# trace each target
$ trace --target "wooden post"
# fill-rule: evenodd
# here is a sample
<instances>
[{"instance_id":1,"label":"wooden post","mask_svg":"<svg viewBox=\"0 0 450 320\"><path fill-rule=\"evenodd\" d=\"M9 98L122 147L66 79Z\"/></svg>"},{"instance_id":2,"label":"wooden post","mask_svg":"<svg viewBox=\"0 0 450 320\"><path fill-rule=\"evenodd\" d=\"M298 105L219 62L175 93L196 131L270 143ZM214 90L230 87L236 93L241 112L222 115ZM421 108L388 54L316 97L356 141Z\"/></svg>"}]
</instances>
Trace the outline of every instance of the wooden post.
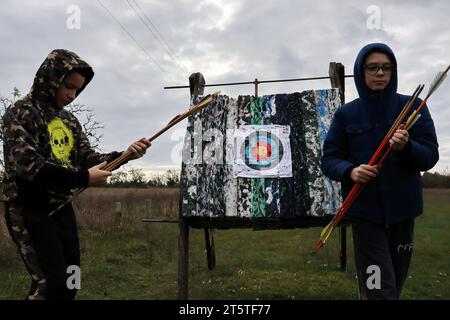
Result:
<instances>
[{"instance_id":1,"label":"wooden post","mask_svg":"<svg viewBox=\"0 0 450 320\"><path fill-rule=\"evenodd\" d=\"M180 183L179 202L179 238L178 242L179 252L178 275L178 289L177 300L184 300L188 299L188 280L189 276L188 272L189 256L189 226L185 218L183 217L182 212L183 195L182 190L181 179Z\"/></svg>"},{"instance_id":2,"label":"wooden post","mask_svg":"<svg viewBox=\"0 0 450 320\"><path fill-rule=\"evenodd\" d=\"M182 179L180 180L179 199L179 235L178 244L179 250L178 273L178 290L177 299L182 300L188 299L188 288L189 268L188 270L189 262L189 225L187 221L183 216L182 208L183 200L183 192ZM200 95L203 95L205 82L203 75L198 72L190 75L189 79L190 89L190 98Z\"/></svg>"},{"instance_id":3,"label":"wooden post","mask_svg":"<svg viewBox=\"0 0 450 320\"><path fill-rule=\"evenodd\" d=\"M330 62L329 69L329 74L332 88L339 88L340 90L340 94L341 104L345 104L345 69L343 64L342 63Z\"/></svg>"},{"instance_id":4,"label":"wooden post","mask_svg":"<svg viewBox=\"0 0 450 320\"><path fill-rule=\"evenodd\" d=\"M190 93L191 97L194 96L204 96L205 80L203 76L200 72L196 72L198 73L194 73L189 77L190 89Z\"/></svg>"},{"instance_id":5,"label":"wooden post","mask_svg":"<svg viewBox=\"0 0 450 320\"><path fill-rule=\"evenodd\" d=\"M182 208L183 198L181 180L180 185L179 216L180 221L179 226L179 256L178 279L178 299L188 299L188 266L189 244L189 223L182 213ZM192 74L189 78L191 98L196 96L200 96L204 95L205 79L201 73L197 72ZM211 271L215 266L215 254L214 243L212 233L208 228L205 228L205 239L207 251L207 259L208 267Z\"/></svg>"},{"instance_id":6,"label":"wooden post","mask_svg":"<svg viewBox=\"0 0 450 320\"><path fill-rule=\"evenodd\" d=\"M214 269L216 265L215 256L215 251L213 234L213 230L211 229L205 228L204 230L207 259L207 263L209 271Z\"/></svg>"},{"instance_id":7,"label":"wooden post","mask_svg":"<svg viewBox=\"0 0 450 320\"><path fill-rule=\"evenodd\" d=\"M189 78L191 98L197 96L204 95L205 81L203 75L199 72L191 74ZM205 242L207 257L207 264L209 270L213 270L215 266L215 251L214 246L213 235L210 229L206 228L204 229L205 237Z\"/></svg>"},{"instance_id":8,"label":"wooden post","mask_svg":"<svg viewBox=\"0 0 450 320\"><path fill-rule=\"evenodd\" d=\"M348 226L344 225L339 228L340 232L339 231L340 241L340 248L339 252L340 260L340 267L341 271L346 271L347 269L347 239L346 235L347 227Z\"/></svg>"},{"instance_id":9,"label":"wooden post","mask_svg":"<svg viewBox=\"0 0 450 320\"><path fill-rule=\"evenodd\" d=\"M154 227L150 224L146 224L145 227L146 233L146 237L149 248L149 258L151 264L153 261L155 245L158 242L154 240L157 239L157 235L155 235L154 231ZM145 214L146 218L153 218L153 214L152 210L153 208L150 199L146 199L146 205Z\"/></svg>"},{"instance_id":10,"label":"wooden post","mask_svg":"<svg viewBox=\"0 0 450 320\"><path fill-rule=\"evenodd\" d=\"M178 279L178 291L177 300L184 300L188 299L188 282L189 276L188 272L189 256L189 226L185 218L183 218L179 225L179 256Z\"/></svg>"},{"instance_id":11,"label":"wooden post","mask_svg":"<svg viewBox=\"0 0 450 320\"><path fill-rule=\"evenodd\" d=\"M153 218L153 213L152 200L148 198L147 200L146 198L146 211L148 215L148 218Z\"/></svg>"},{"instance_id":12,"label":"wooden post","mask_svg":"<svg viewBox=\"0 0 450 320\"><path fill-rule=\"evenodd\" d=\"M256 77L254 81L255 93L255 97L258 97L258 88L259 82L257 78Z\"/></svg>"},{"instance_id":13,"label":"wooden post","mask_svg":"<svg viewBox=\"0 0 450 320\"><path fill-rule=\"evenodd\" d=\"M122 224L122 203L120 202L116 202L115 205L115 222L116 226L120 227Z\"/></svg>"},{"instance_id":14,"label":"wooden post","mask_svg":"<svg viewBox=\"0 0 450 320\"><path fill-rule=\"evenodd\" d=\"M329 74L332 88L340 88L339 92L340 96L341 104L345 104L345 69L343 63L330 62L329 69ZM347 248L346 225L341 225L339 234L340 242L340 248L339 252L340 262L340 267L341 271L345 271L347 268Z\"/></svg>"}]
</instances>

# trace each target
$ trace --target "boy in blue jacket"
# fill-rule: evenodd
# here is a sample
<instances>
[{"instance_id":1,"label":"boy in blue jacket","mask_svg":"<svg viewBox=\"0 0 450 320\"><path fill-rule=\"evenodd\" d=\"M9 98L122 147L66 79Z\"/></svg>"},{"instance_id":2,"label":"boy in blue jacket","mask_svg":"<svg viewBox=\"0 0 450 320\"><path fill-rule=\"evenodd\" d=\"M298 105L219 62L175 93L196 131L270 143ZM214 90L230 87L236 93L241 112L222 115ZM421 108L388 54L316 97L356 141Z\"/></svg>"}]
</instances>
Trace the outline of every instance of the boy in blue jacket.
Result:
<instances>
[{"instance_id":1,"label":"boy in blue jacket","mask_svg":"<svg viewBox=\"0 0 450 320\"><path fill-rule=\"evenodd\" d=\"M393 151L385 160L380 170L367 164L385 135L410 97L397 93L397 62L393 52L386 44L374 43L361 48L354 65L354 78L359 97L351 102L344 105L337 110L324 143L321 167L326 176L342 183L343 198L347 196L354 183L358 182L367 184L347 213L352 223L356 267L361 298L372 299L398 299L406 278L412 254L414 219L423 212L423 198L420 172L430 170L439 160L438 145L433 121L426 105L421 112L421 117L408 132L402 126L395 133L389 142L393 147ZM412 111L419 105L421 101L416 101ZM380 281L376 280L379 274Z\"/></svg>"}]
</instances>

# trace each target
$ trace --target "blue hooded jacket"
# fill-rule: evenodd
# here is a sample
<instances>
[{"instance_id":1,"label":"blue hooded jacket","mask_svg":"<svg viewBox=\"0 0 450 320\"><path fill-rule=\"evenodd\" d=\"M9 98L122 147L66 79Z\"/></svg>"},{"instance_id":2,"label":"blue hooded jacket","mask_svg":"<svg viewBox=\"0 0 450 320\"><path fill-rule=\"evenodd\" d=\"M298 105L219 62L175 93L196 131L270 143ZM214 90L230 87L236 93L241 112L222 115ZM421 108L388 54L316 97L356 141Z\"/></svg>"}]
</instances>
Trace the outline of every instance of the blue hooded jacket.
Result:
<instances>
[{"instance_id":1,"label":"blue hooded jacket","mask_svg":"<svg viewBox=\"0 0 450 320\"><path fill-rule=\"evenodd\" d=\"M351 102L339 107L334 116L328 133L324 143L321 164L322 170L327 177L342 183L343 198L347 196L354 183L350 178L350 171L361 164L367 164L384 137L411 96L397 94L397 63L393 52L387 45L380 43L372 43L362 48L357 57L354 66L354 78L359 97ZM369 181L348 211L348 215L364 219L374 223L391 224L414 218L423 212L423 202L420 172L430 170L439 160L438 145L434 125L427 107L421 109L421 116L417 122L409 131L409 141L402 151L392 151L384 161L378 176ZM369 89L365 83L364 76L364 60L374 50L384 53L390 58L394 66L390 82L384 90L375 92ZM410 113L416 109L421 102L418 98Z\"/></svg>"}]
</instances>

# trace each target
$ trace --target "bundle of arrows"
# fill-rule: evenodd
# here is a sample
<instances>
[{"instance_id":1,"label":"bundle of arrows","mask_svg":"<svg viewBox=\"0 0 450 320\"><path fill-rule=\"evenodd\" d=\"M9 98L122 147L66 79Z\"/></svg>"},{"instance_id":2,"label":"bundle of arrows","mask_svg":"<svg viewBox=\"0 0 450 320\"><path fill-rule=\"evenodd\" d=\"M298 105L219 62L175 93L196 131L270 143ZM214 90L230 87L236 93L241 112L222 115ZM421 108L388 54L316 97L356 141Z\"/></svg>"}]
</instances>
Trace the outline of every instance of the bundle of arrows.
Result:
<instances>
[{"instance_id":1,"label":"bundle of arrows","mask_svg":"<svg viewBox=\"0 0 450 320\"><path fill-rule=\"evenodd\" d=\"M197 112L206 107L215 99L219 96L220 92L219 91L212 94L210 94L202 98L199 102L183 113L176 116L165 126L160 130L148 139L151 142L156 139L168 130L177 124L191 115ZM132 152L125 151L119 157L107 164L102 170L112 172L123 164L130 160L133 156ZM66 201L64 202L49 214L49 217L62 208L71 201L76 196L86 189L88 187L83 187L85 188L80 188L74 191L73 195Z\"/></svg>"}]
</instances>

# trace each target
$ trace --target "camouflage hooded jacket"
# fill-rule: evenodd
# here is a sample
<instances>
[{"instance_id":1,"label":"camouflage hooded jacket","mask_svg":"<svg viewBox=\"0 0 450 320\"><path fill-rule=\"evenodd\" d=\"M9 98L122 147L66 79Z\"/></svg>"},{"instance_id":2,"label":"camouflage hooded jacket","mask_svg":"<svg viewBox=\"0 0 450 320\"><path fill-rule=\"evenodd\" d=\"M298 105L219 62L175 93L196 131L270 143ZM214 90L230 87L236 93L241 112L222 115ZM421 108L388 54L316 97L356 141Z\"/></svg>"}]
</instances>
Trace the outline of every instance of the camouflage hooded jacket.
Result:
<instances>
[{"instance_id":1,"label":"camouflage hooded jacket","mask_svg":"<svg viewBox=\"0 0 450 320\"><path fill-rule=\"evenodd\" d=\"M80 94L93 77L94 73L91 67L73 52L61 49L52 51L41 65L37 72L30 92L24 97L8 107L3 117L3 127L5 174L3 189L4 195L8 201L29 202L42 206L57 205L68 198L71 194L71 190L88 185L89 175L87 169L104 161L110 162L119 156L119 152L104 154L97 153L91 147L89 141L76 117L70 112L56 106L56 96L57 90L69 72L75 70L79 71L85 78L84 84L76 93L76 97Z\"/></svg>"}]
</instances>

